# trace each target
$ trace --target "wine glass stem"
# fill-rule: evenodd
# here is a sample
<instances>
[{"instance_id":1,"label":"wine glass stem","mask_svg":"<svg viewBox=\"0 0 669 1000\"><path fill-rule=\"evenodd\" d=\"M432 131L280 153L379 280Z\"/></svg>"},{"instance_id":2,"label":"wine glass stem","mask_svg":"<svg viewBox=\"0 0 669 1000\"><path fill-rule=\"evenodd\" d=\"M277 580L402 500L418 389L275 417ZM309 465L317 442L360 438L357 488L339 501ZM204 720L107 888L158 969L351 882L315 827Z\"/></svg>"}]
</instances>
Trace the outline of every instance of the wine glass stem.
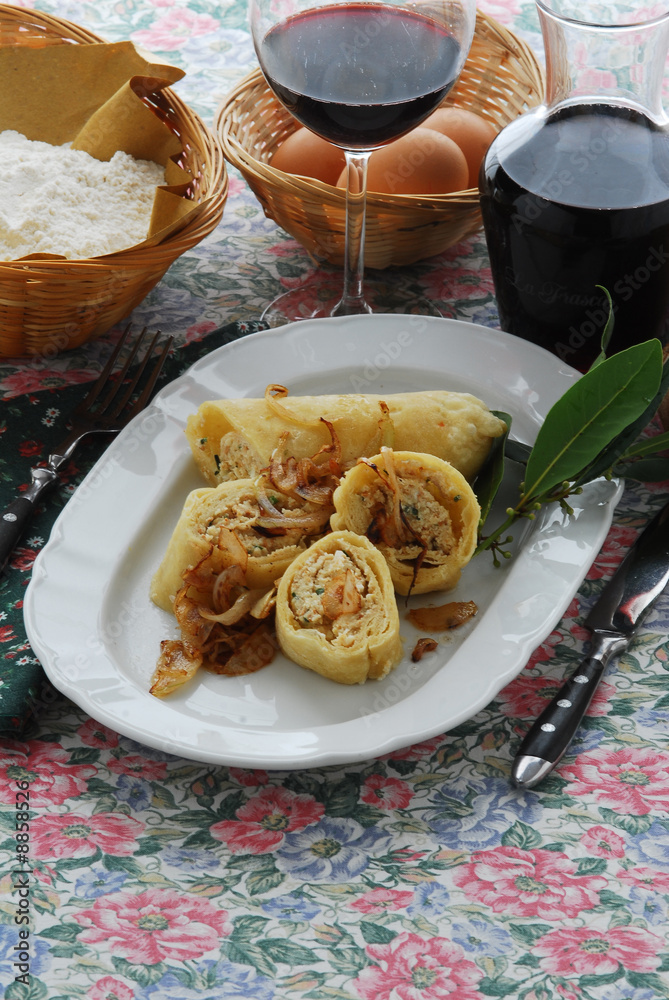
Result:
<instances>
[{"instance_id":1,"label":"wine glass stem","mask_svg":"<svg viewBox=\"0 0 669 1000\"><path fill-rule=\"evenodd\" d=\"M344 284L342 298L332 311L332 316L345 316L372 312L365 300L363 287L367 165L371 152L346 151L347 179L346 202Z\"/></svg>"}]
</instances>

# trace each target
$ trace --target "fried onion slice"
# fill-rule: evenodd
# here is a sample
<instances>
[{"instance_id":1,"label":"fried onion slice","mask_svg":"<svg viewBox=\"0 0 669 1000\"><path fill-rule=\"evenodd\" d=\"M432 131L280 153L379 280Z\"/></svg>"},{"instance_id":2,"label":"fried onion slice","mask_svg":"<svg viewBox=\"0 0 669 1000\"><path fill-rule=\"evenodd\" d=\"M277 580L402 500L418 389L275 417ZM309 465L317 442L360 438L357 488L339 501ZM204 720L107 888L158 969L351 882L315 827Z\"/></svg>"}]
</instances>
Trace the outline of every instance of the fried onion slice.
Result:
<instances>
[{"instance_id":1,"label":"fried onion slice","mask_svg":"<svg viewBox=\"0 0 669 1000\"><path fill-rule=\"evenodd\" d=\"M202 664L202 657L198 650L187 642L180 640L162 640L161 645L161 652L155 669L152 678L150 693L157 697L162 698L172 693L193 677Z\"/></svg>"},{"instance_id":2,"label":"fried onion slice","mask_svg":"<svg viewBox=\"0 0 669 1000\"><path fill-rule=\"evenodd\" d=\"M478 611L475 601L454 601L440 606L417 608L412 609L408 614L409 620L419 629L429 631L444 631L457 628L472 618Z\"/></svg>"}]
</instances>

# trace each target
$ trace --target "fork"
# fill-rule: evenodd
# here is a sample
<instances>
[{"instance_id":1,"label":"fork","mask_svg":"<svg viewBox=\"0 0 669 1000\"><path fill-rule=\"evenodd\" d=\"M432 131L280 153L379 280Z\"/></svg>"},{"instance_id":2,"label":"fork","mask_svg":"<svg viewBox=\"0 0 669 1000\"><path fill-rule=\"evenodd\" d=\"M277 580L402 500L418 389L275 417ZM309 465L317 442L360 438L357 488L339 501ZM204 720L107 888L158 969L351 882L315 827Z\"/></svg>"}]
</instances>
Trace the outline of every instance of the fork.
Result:
<instances>
[{"instance_id":1,"label":"fork","mask_svg":"<svg viewBox=\"0 0 669 1000\"><path fill-rule=\"evenodd\" d=\"M89 436L97 434L115 435L147 405L174 338L167 338L148 372L147 380L136 399L132 398L145 372L160 336L159 332L153 336L128 383L124 379L139 356L148 331L144 328L134 342L124 364L115 372L117 359L130 338L131 326L128 325L100 374L86 396L70 415L70 431L49 456L46 465L31 469L31 483L27 490L11 502L0 516L0 574L5 567L40 499L59 482L62 471L82 441Z\"/></svg>"}]
</instances>

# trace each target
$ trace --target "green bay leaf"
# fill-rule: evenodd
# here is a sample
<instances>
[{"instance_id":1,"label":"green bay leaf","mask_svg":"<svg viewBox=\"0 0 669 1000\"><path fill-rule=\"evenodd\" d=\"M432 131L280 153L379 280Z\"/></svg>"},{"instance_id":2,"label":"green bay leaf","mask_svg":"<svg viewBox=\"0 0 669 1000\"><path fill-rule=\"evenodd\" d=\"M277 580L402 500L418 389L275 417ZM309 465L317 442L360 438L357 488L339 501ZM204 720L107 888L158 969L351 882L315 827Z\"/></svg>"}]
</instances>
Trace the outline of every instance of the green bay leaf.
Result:
<instances>
[{"instance_id":1,"label":"green bay leaf","mask_svg":"<svg viewBox=\"0 0 669 1000\"><path fill-rule=\"evenodd\" d=\"M540 430L527 463L524 492L526 497L536 497L546 494L563 482L576 479L610 442L644 412L657 394L662 374L662 348L659 340L650 340L613 355L573 384L551 408Z\"/></svg>"}]
</instances>

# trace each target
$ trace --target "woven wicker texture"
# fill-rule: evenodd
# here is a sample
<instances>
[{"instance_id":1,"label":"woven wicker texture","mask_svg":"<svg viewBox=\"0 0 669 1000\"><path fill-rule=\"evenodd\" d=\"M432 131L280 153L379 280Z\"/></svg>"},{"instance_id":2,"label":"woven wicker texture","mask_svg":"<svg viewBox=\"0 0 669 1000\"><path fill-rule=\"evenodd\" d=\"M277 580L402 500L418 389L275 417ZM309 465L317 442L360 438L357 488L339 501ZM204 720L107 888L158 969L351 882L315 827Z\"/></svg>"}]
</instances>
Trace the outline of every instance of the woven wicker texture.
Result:
<instances>
[{"instance_id":1,"label":"woven wicker texture","mask_svg":"<svg viewBox=\"0 0 669 1000\"><path fill-rule=\"evenodd\" d=\"M179 165L190 171L194 179L188 196L202 208L190 212L184 226L153 247L136 247L94 258L71 260L28 260L0 262L0 356L40 355L47 358L103 334L132 310L158 282L176 259L213 231L222 217L228 189L227 171L219 142L198 117L167 87L145 100L181 141L182 149ZM52 44L87 44L104 41L82 27L37 11L0 5L0 43L41 47Z\"/></svg>"},{"instance_id":2,"label":"woven wicker texture","mask_svg":"<svg viewBox=\"0 0 669 1000\"><path fill-rule=\"evenodd\" d=\"M287 174L272 167L269 162L274 151L296 127L295 119L278 103L259 70L248 75L229 93L219 109L215 122L227 160L240 171L261 203L265 214L301 243L314 258L342 266L344 258L345 192L319 181ZM425 196L368 193L365 250L366 265L380 269L395 265L406 265L439 253L477 231L482 226L477 189L448 194ZM543 73L530 47L490 17L478 11L474 41L460 77L443 104L465 107L490 120L498 129L544 98Z\"/></svg>"}]
</instances>

